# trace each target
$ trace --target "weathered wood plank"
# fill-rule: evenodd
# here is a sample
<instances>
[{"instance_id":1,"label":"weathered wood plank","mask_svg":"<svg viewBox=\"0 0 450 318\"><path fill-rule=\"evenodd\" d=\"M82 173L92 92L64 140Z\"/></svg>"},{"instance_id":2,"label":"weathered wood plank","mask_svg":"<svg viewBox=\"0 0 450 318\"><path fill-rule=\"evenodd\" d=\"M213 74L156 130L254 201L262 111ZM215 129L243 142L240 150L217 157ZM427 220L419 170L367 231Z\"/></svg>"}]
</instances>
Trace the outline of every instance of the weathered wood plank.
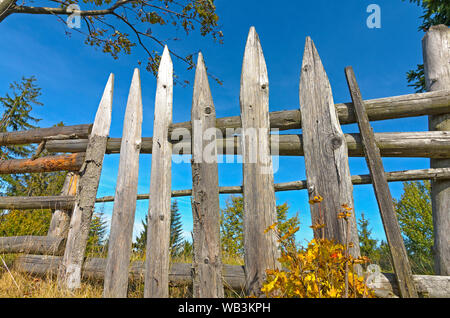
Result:
<instances>
[{"instance_id":1,"label":"weathered wood plank","mask_svg":"<svg viewBox=\"0 0 450 318\"><path fill-rule=\"evenodd\" d=\"M128 286L128 270L132 245L133 228L134 224L138 181L139 163L139 157L141 142L142 120L142 102L141 87L139 69L135 69L130 89L124 121L121 151L115 196L117 199L114 204L108 248L108 255L105 276L103 297L108 298L126 298Z\"/></svg>"},{"instance_id":2,"label":"weathered wood plank","mask_svg":"<svg viewBox=\"0 0 450 318\"><path fill-rule=\"evenodd\" d=\"M322 237L332 239L343 244L352 242L354 247L349 249L352 256L359 256L359 241L354 212L348 220L348 227L344 220L339 220L338 215L344 204L354 209L353 190L349 166L347 144L338 120L330 84L316 48L311 38L307 37L303 59L300 83L300 105L302 112L303 138L305 157L305 164L309 196L312 201L317 195L323 197L323 201L319 204L310 205L312 224L324 224L326 228L313 230L316 238Z\"/></svg>"},{"instance_id":3,"label":"weathered wood plank","mask_svg":"<svg viewBox=\"0 0 450 318\"><path fill-rule=\"evenodd\" d=\"M173 89L173 66L168 49L166 45L160 63L158 74L155 104L153 147L151 174L150 197L148 217L148 232L146 252L146 271L144 293L145 298L169 298L169 252L170 230L171 186L172 146L168 139L168 128L172 121Z\"/></svg>"},{"instance_id":4,"label":"weathered wood plank","mask_svg":"<svg viewBox=\"0 0 450 318\"><path fill-rule=\"evenodd\" d=\"M266 65L259 37L254 27L251 27L249 33L244 54L241 79L240 98L241 115L243 134L242 142L244 205L243 217L246 284L247 295L259 296L266 277L266 270L280 267L278 260L279 256L278 242L274 232L264 233L267 228L277 222L276 208L271 150L269 144L270 129L269 112L269 83Z\"/></svg>"},{"instance_id":5,"label":"weathered wood plank","mask_svg":"<svg viewBox=\"0 0 450 318\"><path fill-rule=\"evenodd\" d=\"M385 120L390 119L414 117L428 115L433 115L450 113L450 90L445 90L433 92L413 94L391 97L375 99L365 101L366 110L371 121ZM301 110L289 110L285 111L276 111L270 113L270 127L281 131L302 128L301 119ZM341 125L356 123L356 118L354 114L354 107L352 103L340 103L335 105ZM216 127L224 132L226 128L241 128L241 123L240 116L232 116L234 117L216 118ZM172 132L176 129L183 128L191 130L191 122L183 122L171 125L170 130Z\"/></svg>"},{"instance_id":6,"label":"weathered wood plank","mask_svg":"<svg viewBox=\"0 0 450 318\"><path fill-rule=\"evenodd\" d=\"M22 144L39 143L49 137L55 136L62 135L72 138L88 138L89 135L92 128L92 124L84 124L86 125L66 126L62 126L47 128L39 128L22 131L0 133L0 146L18 144L16 145Z\"/></svg>"},{"instance_id":7,"label":"weathered wood plank","mask_svg":"<svg viewBox=\"0 0 450 318\"><path fill-rule=\"evenodd\" d=\"M47 235L50 237L57 237L66 239L67 237L70 225L70 219L72 210L68 209L64 210L58 209L53 213L49 229ZM77 173L69 172L66 176L64 184L61 192L61 196L72 196L74 199L76 194L77 185L79 181L79 174Z\"/></svg>"},{"instance_id":8,"label":"weathered wood plank","mask_svg":"<svg viewBox=\"0 0 450 318\"><path fill-rule=\"evenodd\" d=\"M412 277L412 273L409 262L400 227L397 219L392 197L389 188L380 154L374 136L374 134L364 107L363 100L352 67L347 67L345 71L350 93L352 98L365 152L366 156L366 161L369 168L381 216L392 258L394 270L396 274L401 296L405 298L416 298L417 294Z\"/></svg>"},{"instance_id":9,"label":"weathered wood plank","mask_svg":"<svg viewBox=\"0 0 450 318\"><path fill-rule=\"evenodd\" d=\"M450 31L447 25L432 26L423 39L423 50L424 68L427 90L432 92L450 89ZM450 235L449 231L450 227L450 181L438 181L432 182L431 191L434 231L435 272L441 275L450 275ZM429 129L435 131L450 131L450 111L443 115L429 116ZM431 168L445 168L450 167L450 159L440 160L431 159Z\"/></svg>"},{"instance_id":10,"label":"weathered wood plank","mask_svg":"<svg viewBox=\"0 0 450 318\"><path fill-rule=\"evenodd\" d=\"M0 160L0 174L16 174L40 172L70 171L78 171L81 167L85 158L85 153L73 153L75 154L42 157L34 160L32 159L22 159Z\"/></svg>"},{"instance_id":11,"label":"weathered wood plank","mask_svg":"<svg viewBox=\"0 0 450 318\"><path fill-rule=\"evenodd\" d=\"M40 209L52 209L67 210L73 208L75 200L74 196L46 196L42 197L0 197L0 209L17 210Z\"/></svg>"},{"instance_id":12,"label":"weathered wood plank","mask_svg":"<svg viewBox=\"0 0 450 318\"><path fill-rule=\"evenodd\" d=\"M56 273L58 265L61 261L62 257L52 256L22 255L17 258L14 264L16 270L44 277ZM434 276L414 275L413 278L418 292L421 297L439 298L450 297L450 276ZM223 274L224 286L239 293L245 288L245 274L243 266L223 265ZM376 294L388 296L394 294L398 294L398 289L397 282L394 275L389 273L380 273L369 286L375 289ZM192 268L191 264L174 263L171 267L169 275L169 280L172 285L192 284ZM88 258L84 264L82 272L83 279L104 279L104 272L106 264L106 259ZM136 261L131 264L129 271L129 280L141 280L145 272L145 267L142 261Z\"/></svg>"},{"instance_id":13,"label":"weathered wood plank","mask_svg":"<svg viewBox=\"0 0 450 318\"><path fill-rule=\"evenodd\" d=\"M376 133L375 138L383 157L413 157L436 158L450 158L450 133L443 131L435 131L433 132L417 132L383 133ZM303 136L301 135L272 135L270 139L271 146L275 139L277 143L280 156L304 156L303 141ZM54 152L78 152L86 150L87 140L76 140L72 141L63 141L47 142L48 150ZM231 137L233 138L217 139L217 145L218 155L233 152L230 154L241 154L240 150L240 137ZM345 138L348 148L348 155L352 157L364 157L364 152L362 146L360 134L345 134ZM185 140L174 144L173 154L182 154L187 155L191 154L191 140ZM107 146L107 153L120 153L121 138L109 138ZM142 141L141 154L151 154L153 146L153 138L143 137Z\"/></svg>"},{"instance_id":14,"label":"weathered wood plank","mask_svg":"<svg viewBox=\"0 0 450 318\"><path fill-rule=\"evenodd\" d=\"M80 287L81 277L81 269L84 257L90 226L92 215L94 210L95 200L101 173L111 119L114 79L114 75L111 74L106 85L95 119L86 152L86 159L80 171L80 182L77 192L74 209L72 215L64 257L58 278L58 284L62 287L72 290Z\"/></svg>"},{"instance_id":15,"label":"weathered wood plank","mask_svg":"<svg viewBox=\"0 0 450 318\"><path fill-rule=\"evenodd\" d=\"M193 268L194 272L193 285L193 298L224 298L222 279L222 269L220 235L220 211L218 181L218 172L215 121L215 110L202 53L199 52L195 77L191 118L193 130L192 159L193 196L192 201L193 223L193 243L194 247Z\"/></svg>"},{"instance_id":16,"label":"weathered wood plank","mask_svg":"<svg viewBox=\"0 0 450 318\"><path fill-rule=\"evenodd\" d=\"M33 254L56 255L62 255L64 252L64 246L65 240L62 238L51 237L45 236L16 236L14 237L0 237L0 253L28 253Z\"/></svg>"}]
</instances>

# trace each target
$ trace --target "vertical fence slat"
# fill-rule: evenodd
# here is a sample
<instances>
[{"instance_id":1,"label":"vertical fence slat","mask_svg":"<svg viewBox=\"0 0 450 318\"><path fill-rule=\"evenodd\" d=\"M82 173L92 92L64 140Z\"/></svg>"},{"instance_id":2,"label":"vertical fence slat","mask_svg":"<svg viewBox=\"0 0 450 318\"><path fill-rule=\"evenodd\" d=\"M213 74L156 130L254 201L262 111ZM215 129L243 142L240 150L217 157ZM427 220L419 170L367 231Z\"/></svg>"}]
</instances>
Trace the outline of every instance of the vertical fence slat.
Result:
<instances>
[{"instance_id":1,"label":"vertical fence slat","mask_svg":"<svg viewBox=\"0 0 450 318\"><path fill-rule=\"evenodd\" d=\"M168 48L166 46L163 53L158 71L157 88L155 102L155 114L154 121L150 194L150 198L148 216L148 231L146 253L146 268L144 294L144 298L168 298L169 295L168 290L169 258L171 190L172 145L169 141L168 134L169 127L172 122L173 88L173 67Z\"/></svg>"},{"instance_id":2,"label":"vertical fence slat","mask_svg":"<svg viewBox=\"0 0 450 318\"><path fill-rule=\"evenodd\" d=\"M57 237L66 239L69 231L71 211L65 210L55 210L52 216L49 229L47 236L53 237ZM72 172L68 172L65 179L62 191L61 192L61 196L76 196L77 185L79 181L79 174Z\"/></svg>"},{"instance_id":3,"label":"vertical fence slat","mask_svg":"<svg viewBox=\"0 0 450 318\"><path fill-rule=\"evenodd\" d=\"M103 296L106 298L127 298L129 266L136 205L139 167L139 157L141 145L142 115L142 104L141 87L139 70L135 69L129 93L123 128L123 134L121 145L120 158L115 197L108 248L108 254L105 274L104 289Z\"/></svg>"},{"instance_id":4,"label":"vertical fence slat","mask_svg":"<svg viewBox=\"0 0 450 318\"><path fill-rule=\"evenodd\" d=\"M315 46L311 38L307 36L303 59L300 83L300 101L307 182L310 200L319 195L323 197L323 201L319 204L311 205L311 215L313 224L321 223L326 225L324 232L325 238L333 239L344 244L346 241L347 229L345 221L338 219L337 215L342 209L341 205L346 204L350 207L354 208L353 189L348 160L348 150L344 135L341 129L333 99L331 87L327 75ZM349 249L352 256L359 256L359 242L355 217L353 212L349 225L348 242L352 242L354 247ZM316 238L321 236L322 229L317 229L313 232Z\"/></svg>"},{"instance_id":5,"label":"vertical fence slat","mask_svg":"<svg viewBox=\"0 0 450 318\"><path fill-rule=\"evenodd\" d=\"M424 67L427 90L431 92L446 89L450 89L450 29L445 25L431 27L424 38L423 44ZM432 181L431 192L434 232L435 272L439 275L450 275L450 181L446 180ZM450 114L445 115L429 116L429 129L432 131L450 131ZM450 167L450 159L431 159L431 168L446 168Z\"/></svg>"},{"instance_id":6,"label":"vertical fence slat","mask_svg":"<svg viewBox=\"0 0 450 318\"><path fill-rule=\"evenodd\" d=\"M192 126L192 166L193 188L192 208L193 214L193 233L194 255L193 266L194 270L193 285L193 294L195 298L224 298L222 279L222 266L220 246L220 213L217 158L216 135L215 125L216 121L215 109L211 93L206 70L202 54L199 53L195 78L191 118Z\"/></svg>"},{"instance_id":7,"label":"vertical fence slat","mask_svg":"<svg viewBox=\"0 0 450 318\"><path fill-rule=\"evenodd\" d=\"M277 221L272 161L269 143L270 128L269 113L269 87L267 69L260 41L254 27L252 27L249 33L245 50L242 71L240 98L242 129L243 182L244 202L244 238L245 260L246 288L248 294L261 295L261 288L266 276L265 269L272 269L280 267L278 261L279 256L278 243L274 232L263 234L266 229Z\"/></svg>"},{"instance_id":8,"label":"vertical fence slat","mask_svg":"<svg viewBox=\"0 0 450 318\"><path fill-rule=\"evenodd\" d=\"M379 149L376 143L374 134L367 115L364 104L352 67L347 67L345 71L349 88L354 106L357 120L360 131L367 164L369 168L372 181L390 250L401 296L405 298L417 298L417 293L414 284L412 273L402 235L400 227L397 219L393 201L385 173Z\"/></svg>"},{"instance_id":9,"label":"vertical fence slat","mask_svg":"<svg viewBox=\"0 0 450 318\"><path fill-rule=\"evenodd\" d=\"M81 271L93 212L102 168L103 160L106 148L111 119L114 79L114 75L111 74L103 94L95 119L87 147L85 161L80 171L80 182L77 192L74 210L72 214L66 247L64 257L58 275L58 281L60 286L70 289L75 289L80 287L81 281Z\"/></svg>"}]
</instances>

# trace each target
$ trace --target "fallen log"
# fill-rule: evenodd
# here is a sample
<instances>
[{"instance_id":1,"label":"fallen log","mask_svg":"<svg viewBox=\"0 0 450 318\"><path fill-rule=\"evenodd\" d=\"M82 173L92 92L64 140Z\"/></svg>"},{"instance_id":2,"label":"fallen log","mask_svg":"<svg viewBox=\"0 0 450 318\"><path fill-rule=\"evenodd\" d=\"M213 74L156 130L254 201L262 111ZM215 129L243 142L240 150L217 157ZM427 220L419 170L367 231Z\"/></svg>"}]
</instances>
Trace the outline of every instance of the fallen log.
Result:
<instances>
[{"instance_id":1,"label":"fallen log","mask_svg":"<svg viewBox=\"0 0 450 318\"><path fill-rule=\"evenodd\" d=\"M55 255L62 255L64 252L64 246L65 242L63 238L59 238L43 236L16 236L14 237L0 237L0 253L28 253L32 254Z\"/></svg>"},{"instance_id":2,"label":"fallen log","mask_svg":"<svg viewBox=\"0 0 450 318\"><path fill-rule=\"evenodd\" d=\"M0 209L17 210L40 209L65 210L71 210L74 205L74 196L45 196L43 197L0 197Z\"/></svg>"},{"instance_id":3,"label":"fallen log","mask_svg":"<svg viewBox=\"0 0 450 318\"><path fill-rule=\"evenodd\" d=\"M17 258L14 264L14 268L19 271L39 276L55 275L62 257L54 256L22 255ZM420 297L440 298L445 297L450 297L450 276L432 276L414 275L413 279ZM368 286L375 290L376 294L385 297L395 297L398 293L398 289L394 275L386 272L376 276L372 283ZM238 292L243 290L245 283L244 266L223 265L223 270L224 286L229 289L232 289ZM172 285L192 284L192 264L173 263L170 268L169 279ZM96 258L87 258L84 264L81 276L85 279L103 280L106 263L106 259ZM145 268L143 261L136 261L131 263L129 274L129 279L134 280L143 279Z\"/></svg>"},{"instance_id":4,"label":"fallen log","mask_svg":"<svg viewBox=\"0 0 450 318\"><path fill-rule=\"evenodd\" d=\"M445 131L428 132L375 133L375 138L383 157L413 157L436 158L450 158L450 132ZM271 144L278 143L278 154L281 156L304 156L303 147L302 135L271 135ZM87 139L81 139L79 140L60 140L48 141L46 144L46 149L51 152L64 152L75 153L85 151L87 146ZM230 137L232 138L217 139L218 155L226 154L235 155L241 155L239 137ZM348 154L352 157L364 157L360 134L346 134L345 136L348 148ZM173 153L179 155L187 155L191 154L191 144L190 140L185 140L174 143ZM121 138L108 138L106 154L115 154L120 153ZM141 154L152 154L153 138L142 138ZM272 148L272 154L275 154Z\"/></svg>"},{"instance_id":5,"label":"fallen log","mask_svg":"<svg viewBox=\"0 0 450 318\"><path fill-rule=\"evenodd\" d=\"M18 145L22 144L39 143L49 137L56 136L60 137L65 136L68 138L88 138L92 128L92 124L83 124L85 125L66 126L62 126L47 128L42 128L32 129L24 131L8 132L0 133L0 146L7 145L11 145L15 144Z\"/></svg>"},{"instance_id":6,"label":"fallen log","mask_svg":"<svg viewBox=\"0 0 450 318\"><path fill-rule=\"evenodd\" d=\"M0 162L0 174L10 174L25 173L44 172L67 171L79 171L85 159L85 153L76 153L74 154L55 156L50 156L34 159L24 159L2 160Z\"/></svg>"},{"instance_id":7,"label":"fallen log","mask_svg":"<svg viewBox=\"0 0 450 318\"><path fill-rule=\"evenodd\" d=\"M386 176L389 182L426 180L445 180L450 179L450 168L441 168L437 169L412 170L392 172L387 172ZM302 181L298 181L275 184L274 187L276 192L303 190L307 189L307 185L306 180ZM372 181L370 175L356 175L352 177L352 183L355 185L371 184ZM219 187L219 194L241 194L243 190L242 186L232 186L230 187ZM172 198L192 196L192 190L189 189L187 190L178 190L172 191ZM114 202L114 196L106 196L108 197L99 198L95 199L97 203L106 202ZM149 194L139 194L136 200L149 200Z\"/></svg>"}]
</instances>

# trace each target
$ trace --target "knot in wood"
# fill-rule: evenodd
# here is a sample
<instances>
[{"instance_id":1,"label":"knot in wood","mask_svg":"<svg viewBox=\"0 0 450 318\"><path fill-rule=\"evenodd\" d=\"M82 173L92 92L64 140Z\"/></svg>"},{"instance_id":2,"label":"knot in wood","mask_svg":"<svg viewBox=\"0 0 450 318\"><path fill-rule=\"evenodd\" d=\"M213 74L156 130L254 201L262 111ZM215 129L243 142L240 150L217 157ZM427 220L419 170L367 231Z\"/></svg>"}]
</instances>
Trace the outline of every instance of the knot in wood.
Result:
<instances>
[{"instance_id":1,"label":"knot in wood","mask_svg":"<svg viewBox=\"0 0 450 318\"><path fill-rule=\"evenodd\" d=\"M261 87L263 90L267 88L267 84L262 84Z\"/></svg>"},{"instance_id":2,"label":"knot in wood","mask_svg":"<svg viewBox=\"0 0 450 318\"><path fill-rule=\"evenodd\" d=\"M164 221L164 215L160 215L159 217L161 221Z\"/></svg>"},{"instance_id":3,"label":"knot in wood","mask_svg":"<svg viewBox=\"0 0 450 318\"><path fill-rule=\"evenodd\" d=\"M308 72L311 68L310 65L306 64L307 65L304 65L302 69L304 72Z\"/></svg>"},{"instance_id":4,"label":"knot in wood","mask_svg":"<svg viewBox=\"0 0 450 318\"><path fill-rule=\"evenodd\" d=\"M206 108L205 106L205 114L209 115L210 113L211 115L212 111L211 107L207 106Z\"/></svg>"},{"instance_id":5,"label":"knot in wood","mask_svg":"<svg viewBox=\"0 0 450 318\"><path fill-rule=\"evenodd\" d=\"M204 261L205 264L209 264L209 258L205 258Z\"/></svg>"},{"instance_id":6,"label":"knot in wood","mask_svg":"<svg viewBox=\"0 0 450 318\"><path fill-rule=\"evenodd\" d=\"M338 135L334 135L333 137L332 135L330 142L331 140L331 146L333 150L335 150L341 147L343 143L343 141L342 137Z\"/></svg>"}]
</instances>

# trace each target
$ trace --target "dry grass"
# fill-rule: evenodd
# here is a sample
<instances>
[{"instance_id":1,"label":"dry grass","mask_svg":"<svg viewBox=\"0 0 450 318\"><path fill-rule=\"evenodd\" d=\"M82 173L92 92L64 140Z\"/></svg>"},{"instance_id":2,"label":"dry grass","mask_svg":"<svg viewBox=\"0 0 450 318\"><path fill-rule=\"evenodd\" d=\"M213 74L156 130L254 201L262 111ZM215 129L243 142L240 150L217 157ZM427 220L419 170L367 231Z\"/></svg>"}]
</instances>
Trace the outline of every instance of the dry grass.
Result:
<instances>
[{"instance_id":1,"label":"dry grass","mask_svg":"<svg viewBox=\"0 0 450 318\"><path fill-rule=\"evenodd\" d=\"M47 278L38 278L25 273L21 273L13 270L10 273L3 269L0 273L0 297L3 298L101 298L103 289L101 285L96 285L87 283L83 283L81 289L74 292L71 292L59 289L56 283L56 280Z\"/></svg>"},{"instance_id":2,"label":"dry grass","mask_svg":"<svg viewBox=\"0 0 450 318\"><path fill-rule=\"evenodd\" d=\"M56 278L51 276L43 277L39 277L14 270L12 266L16 257L15 255L10 255L0 254L4 261L5 259L6 267L0 258L0 298L101 298L103 291L103 282L99 281L83 281L80 289L72 292L58 288ZM169 291L171 298L192 298L192 286L184 285L186 286L170 286ZM143 298L144 290L144 283L141 279L136 281L131 281L129 285L128 298ZM236 298L245 297L242 293L231 290L226 290L226 298ZM224 263L232 265L243 265L243 260L236 258L224 259ZM172 261L179 263L191 263L191 258L187 257L180 257ZM132 260L137 260L142 258L134 256Z\"/></svg>"}]
</instances>

